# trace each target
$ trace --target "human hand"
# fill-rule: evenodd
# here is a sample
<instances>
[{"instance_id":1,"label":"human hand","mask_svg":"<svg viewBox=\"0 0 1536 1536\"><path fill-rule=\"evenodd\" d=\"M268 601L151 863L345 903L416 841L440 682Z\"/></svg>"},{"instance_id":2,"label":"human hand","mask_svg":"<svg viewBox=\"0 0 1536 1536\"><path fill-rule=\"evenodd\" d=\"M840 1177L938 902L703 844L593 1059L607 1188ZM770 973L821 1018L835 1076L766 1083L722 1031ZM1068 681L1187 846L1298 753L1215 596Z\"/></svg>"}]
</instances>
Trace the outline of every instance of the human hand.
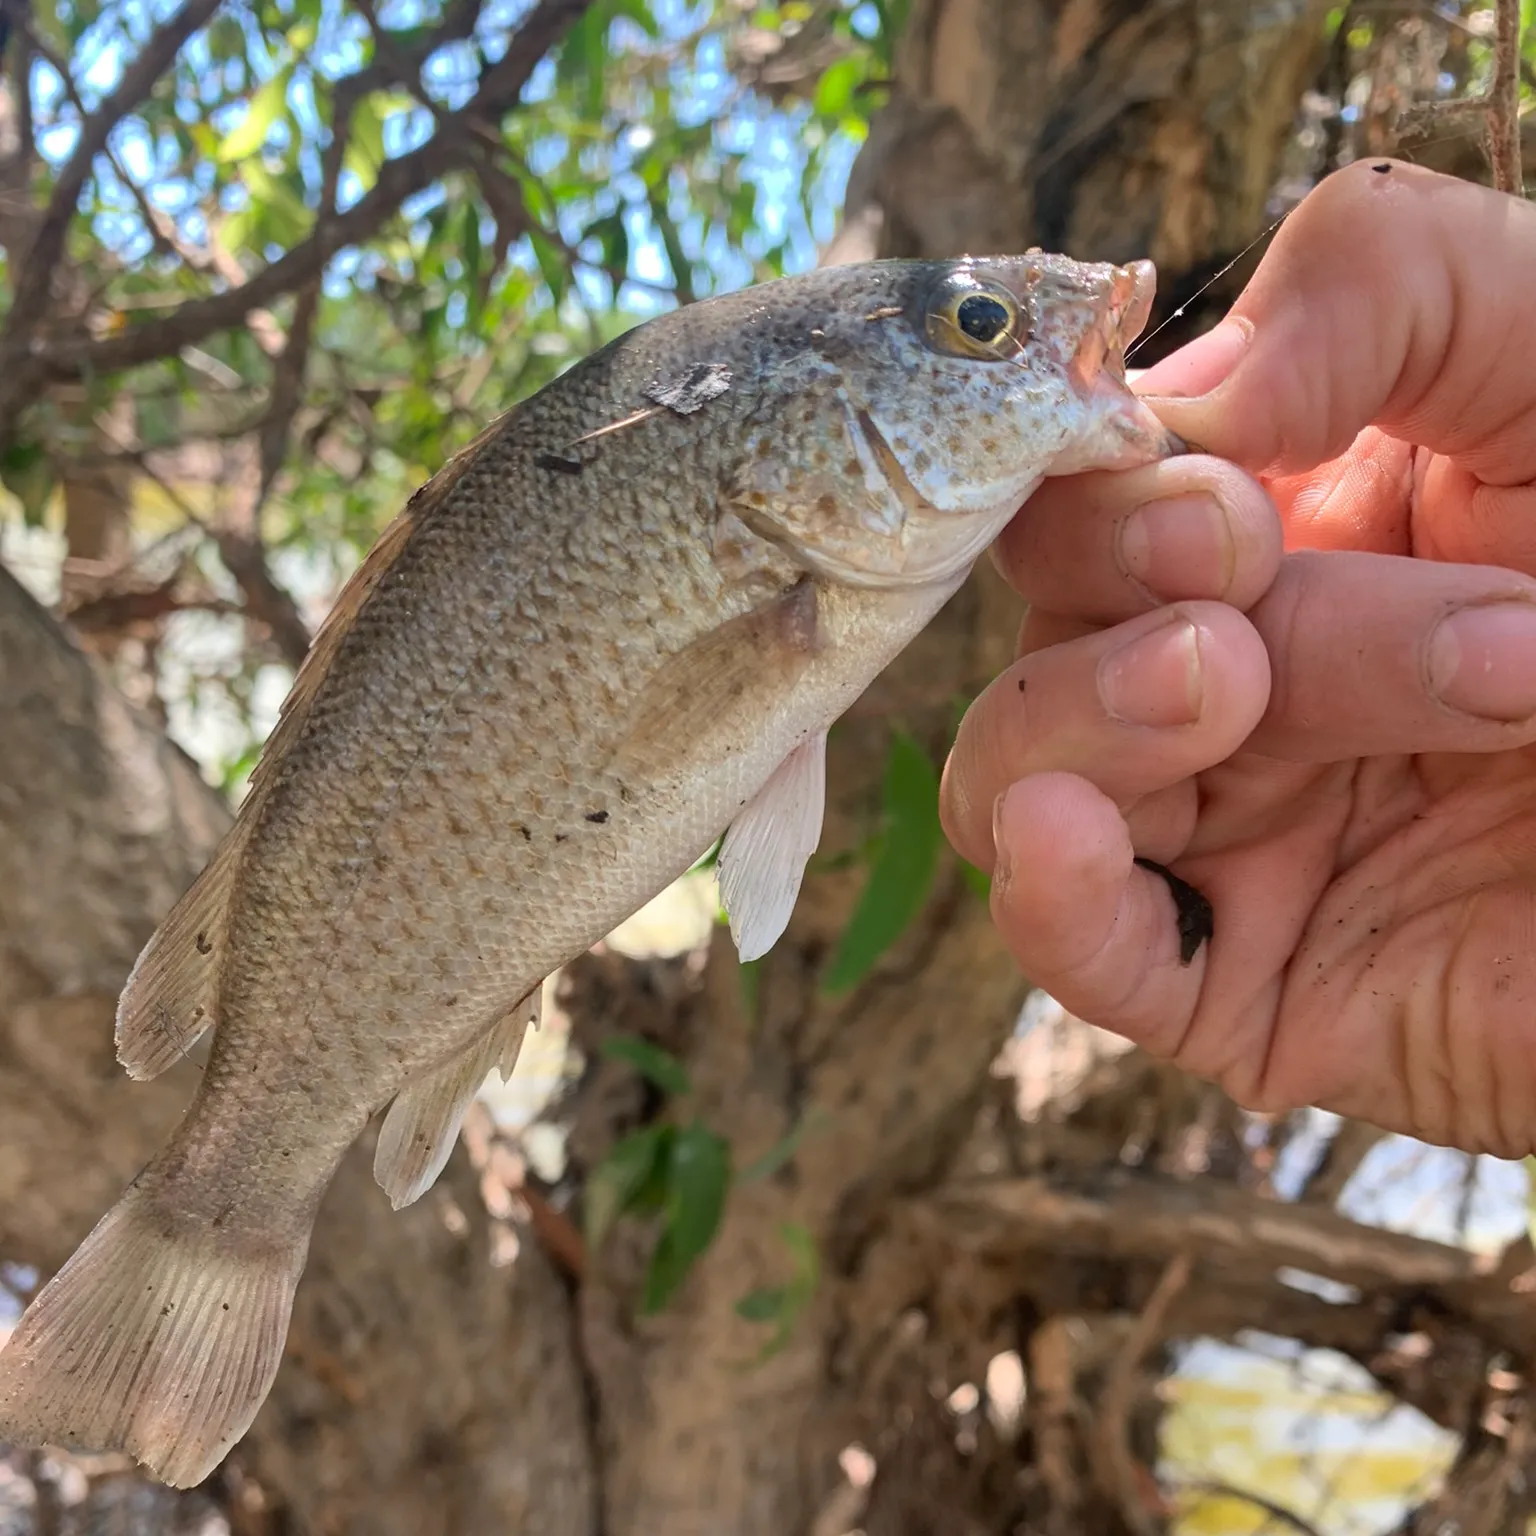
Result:
<instances>
[{"instance_id":1,"label":"human hand","mask_svg":"<svg viewBox=\"0 0 1536 1536\"><path fill-rule=\"evenodd\" d=\"M969 710L944 775L945 828L963 856L993 870L993 916L1026 973L1070 1010L1220 1083L1241 1103L1268 1111L1314 1103L1433 1141L1515 1157L1536 1144L1536 580L1536 209L1500 194L1396 162L1361 162L1327 179L1289 218L1228 321L1146 374L1137 386L1172 429L1214 454L1046 484L995 551L1005 575L1031 603L1016 661ZM1214 904L1214 938L1183 964L1171 888L1132 856L1170 865Z\"/></svg>"}]
</instances>

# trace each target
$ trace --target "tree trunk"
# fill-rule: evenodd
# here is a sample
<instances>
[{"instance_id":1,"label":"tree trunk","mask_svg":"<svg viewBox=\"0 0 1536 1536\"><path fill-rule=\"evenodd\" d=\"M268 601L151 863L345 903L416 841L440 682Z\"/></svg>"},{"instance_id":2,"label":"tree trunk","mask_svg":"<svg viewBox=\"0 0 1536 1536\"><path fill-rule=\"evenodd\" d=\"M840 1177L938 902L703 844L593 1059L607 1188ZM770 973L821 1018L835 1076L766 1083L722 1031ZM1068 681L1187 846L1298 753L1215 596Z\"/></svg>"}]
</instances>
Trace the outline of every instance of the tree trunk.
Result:
<instances>
[{"instance_id":1,"label":"tree trunk","mask_svg":"<svg viewBox=\"0 0 1536 1536\"><path fill-rule=\"evenodd\" d=\"M224 1477L235 1510L255 1520L264 1505L284 1509L288 1530L338 1536L500 1536L507 1531L592 1536L597 1496L585 1393L574 1345L570 1296L538 1245L526 1242L510 1266L511 1233L496 1231L462 1154L433 1195L396 1217L371 1178L371 1147L364 1143L350 1155L323 1206L276 1389ZM111 1036L115 1000L141 944L196 873L227 824L229 815L186 757L103 681L100 671L13 579L0 570L0 1118L0 1259L48 1273L59 1265L171 1130L198 1070L192 1060L150 1083L132 1083L116 1064ZM169 1494L134 1529L148 1533L169 1528Z\"/></svg>"},{"instance_id":2,"label":"tree trunk","mask_svg":"<svg viewBox=\"0 0 1536 1536\"><path fill-rule=\"evenodd\" d=\"M581 1291L584 1334L603 1412L606 1528L613 1536L780 1535L808 1530L822 1506L847 1494L836 1452L855 1438L872 1445L905 1366L898 1281L864 1273L870 1241L888 1224L893 1200L936 1183L973 1127L993 1062L1010 1031L1027 989L953 860L945 861L923 914L850 998L829 1000L818 980L863 879L856 861L810 877L787 936L761 965L749 1007L726 939L718 934L700 987L655 1034L684 1051L701 1114L730 1138L740 1167L804 1123L812 1127L782 1174L733 1192L721 1232L674 1304L655 1320L632 1321L640 1250L621 1236ZM1170 290L1256 235L1298 99L1316 67L1325 5L1168 0L1159 4L985 0L917 0L899 58L892 102L877 120L851 180L847 226L833 259L872 253L931 256L1043 246L1087 258L1156 257ZM970 697L1010 660L1021 609L985 567L832 734L824 855L856 850L876 825L878 790L891 721L902 721L939 760L959 697ZM777 1234L785 1222L805 1226L821 1250L826 1278L786 1349L748 1370L765 1330L739 1320L734 1307L751 1290L784 1282L788 1260ZM575 1002L576 1028L590 1042L624 1005L624 982L608 961L590 999ZM868 1529L959 1531L959 1510L909 1504ZM991 1321L983 1311L970 1319L982 1365ZM595 1128L577 1155L605 1149ZM919 1434L898 1457L916 1457Z\"/></svg>"}]
</instances>

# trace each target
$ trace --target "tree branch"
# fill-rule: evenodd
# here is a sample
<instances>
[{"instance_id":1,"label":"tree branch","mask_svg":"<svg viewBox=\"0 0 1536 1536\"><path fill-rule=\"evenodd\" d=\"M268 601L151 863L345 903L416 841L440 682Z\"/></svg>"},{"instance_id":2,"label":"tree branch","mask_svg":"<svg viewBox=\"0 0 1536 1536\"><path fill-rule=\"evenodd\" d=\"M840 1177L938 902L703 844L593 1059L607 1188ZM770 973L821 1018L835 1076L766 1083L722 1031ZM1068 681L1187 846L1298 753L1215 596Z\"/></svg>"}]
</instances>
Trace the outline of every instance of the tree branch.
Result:
<instances>
[{"instance_id":1,"label":"tree branch","mask_svg":"<svg viewBox=\"0 0 1536 1536\"><path fill-rule=\"evenodd\" d=\"M23 259L21 252L10 252L13 266L20 269L9 314L0 330L0 375L10 370L26 353L35 325L48 311L49 290L64 252L69 225L96 158L106 148L112 130L141 103L187 41L213 14L221 0L186 0L181 9L157 29L125 70L120 82L93 113L83 119L75 150L60 172L41 223Z\"/></svg>"},{"instance_id":2,"label":"tree branch","mask_svg":"<svg viewBox=\"0 0 1536 1536\"><path fill-rule=\"evenodd\" d=\"M1171 1258L1107 1375L1094 1428L1092 1447L1098 1482L1115 1500L1128 1527L1139 1536L1156 1536L1158 1526L1144 1506L1137 1464L1129 1445L1129 1423L1138 1373L1147 1354L1164 1337L1168 1314L1179 1293L1188 1285L1192 1264L1186 1251Z\"/></svg>"},{"instance_id":3,"label":"tree branch","mask_svg":"<svg viewBox=\"0 0 1536 1536\"><path fill-rule=\"evenodd\" d=\"M246 314L316 280L337 252L371 238L408 198L424 189L457 162L456 148L441 131L419 148L385 163L371 191L333 219L319 221L310 236L239 286L205 298L188 301L171 312L110 338L71 337L38 352L28 365L0 375L0 421L41 382L119 370L171 355L215 332L240 324ZM485 71L475 96L454 116L462 122L479 117L498 118L515 103L535 67L585 10L590 0L540 0L498 62Z\"/></svg>"},{"instance_id":4,"label":"tree branch","mask_svg":"<svg viewBox=\"0 0 1536 1536\"><path fill-rule=\"evenodd\" d=\"M1447 128L1463 128L1473 120L1479 120L1484 130L1496 189L1514 196L1524 197L1522 149L1519 115L1521 0L1496 0L1493 79L1486 94L1458 100L1421 103L1402 113L1399 131L1406 135Z\"/></svg>"}]
</instances>

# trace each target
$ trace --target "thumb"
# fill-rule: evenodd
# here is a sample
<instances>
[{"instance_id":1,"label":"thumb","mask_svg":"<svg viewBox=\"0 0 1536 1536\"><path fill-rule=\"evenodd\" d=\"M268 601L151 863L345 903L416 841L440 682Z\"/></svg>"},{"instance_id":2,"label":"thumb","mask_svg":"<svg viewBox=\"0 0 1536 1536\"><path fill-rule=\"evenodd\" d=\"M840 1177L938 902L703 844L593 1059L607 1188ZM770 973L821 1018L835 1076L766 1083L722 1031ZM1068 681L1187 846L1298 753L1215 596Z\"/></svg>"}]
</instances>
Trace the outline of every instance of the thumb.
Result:
<instances>
[{"instance_id":1,"label":"thumb","mask_svg":"<svg viewBox=\"0 0 1536 1536\"><path fill-rule=\"evenodd\" d=\"M1367 425L1450 457L1484 484L1512 486L1536 477L1536 283L1536 207L1504 194L1398 161L1359 161L1325 179L1289 216L1246 289L1222 324L1143 374L1135 387L1171 429L1203 449L1262 475L1304 473L1342 454Z\"/></svg>"}]
</instances>

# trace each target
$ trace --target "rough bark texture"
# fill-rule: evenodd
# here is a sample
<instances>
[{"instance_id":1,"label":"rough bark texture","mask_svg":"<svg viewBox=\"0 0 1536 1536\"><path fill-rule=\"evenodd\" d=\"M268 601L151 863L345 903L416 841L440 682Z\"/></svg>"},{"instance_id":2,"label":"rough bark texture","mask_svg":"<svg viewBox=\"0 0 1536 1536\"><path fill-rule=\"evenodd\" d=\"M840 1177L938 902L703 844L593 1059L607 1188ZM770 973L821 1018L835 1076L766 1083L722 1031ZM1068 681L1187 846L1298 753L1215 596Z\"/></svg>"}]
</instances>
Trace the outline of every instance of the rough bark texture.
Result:
<instances>
[{"instance_id":1,"label":"rough bark texture","mask_svg":"<svg viewBox=\"0 0 1536 1536\"><path fill-rule=\"evenodd\" d=\"M803 1531L839 1485L838 1447L876 1432L868 1380L871 1314L862 1291L864 1253L898 1197L937 1181L972 1127L992 1063L1024 999L1025 985L953 864L945 865L924 915L851 998L831 1001L818 992L818 976L862 881L858 865L811 878L787 937L763 963L749 1010L726 942L717 942L698 995L657 1031L685 1048L701 1113L732 1138L739 1164L758 1156L808 1116L818 1123L782 1176L735 1192L721 1233L676 1305L644 1326L628 1325L636 1270L632 1255L609 1253L582 1291L583 1329L604 1412L606 1529L614 1536L684 1536L727 1528L744 1536ZM1195 0L1153 5L1013 0L917 0L898 61L897 87L852 176L844 256L875 232L881 253L931 256L1042 245L1090 258L1156 257L1172 289L1256 234L1297 101L1316 64L1324 4L1263 6ZM942 752L956 696L970 696L1009 659L1021 611L988 570L980 573L832 736L825 854L855 849L874 827L876 788L892 718ZM776 1231L790 1220L810 1229L832 1276L786 1350L746 1374L731 1368L761 1346L762 1332L734 1316L739 1297L785 1278ZM913 1505L885 1530L928 1529ZM578 1029L599 1015L578 1007ZM887 1333L900 1314L879 1312Z\"/></svg>"},{"instance_id":2,"label":"rough bark texture","mask_svg":"<svg viewBox=\"0 0 1536 1536\"><path fill-rule=\"evenodd\" d=\"M575 1359L569 1294L535 1243L506 1265L509 1233L495 1231L462 1155L433 1197L395 1217L371 1179L371 1148L363 1144L346 1163L322 1211L283 1367L272 1397L228 1474L238 1508L281 1507L290 1530L338 1536L461 1536L518 1531L587 1536L595 1529L596 1493L585 1390ZM0 1127L0 1256L48 1272L57 1267L163 1139L189 1095L195 1061L147 1084L132 1083L115 1063L111 1034L115 999L141 943L201 866L229 818L188 759L104 682L100 671L12 578L0 571Z\"/></svg>"}]
</instances>

